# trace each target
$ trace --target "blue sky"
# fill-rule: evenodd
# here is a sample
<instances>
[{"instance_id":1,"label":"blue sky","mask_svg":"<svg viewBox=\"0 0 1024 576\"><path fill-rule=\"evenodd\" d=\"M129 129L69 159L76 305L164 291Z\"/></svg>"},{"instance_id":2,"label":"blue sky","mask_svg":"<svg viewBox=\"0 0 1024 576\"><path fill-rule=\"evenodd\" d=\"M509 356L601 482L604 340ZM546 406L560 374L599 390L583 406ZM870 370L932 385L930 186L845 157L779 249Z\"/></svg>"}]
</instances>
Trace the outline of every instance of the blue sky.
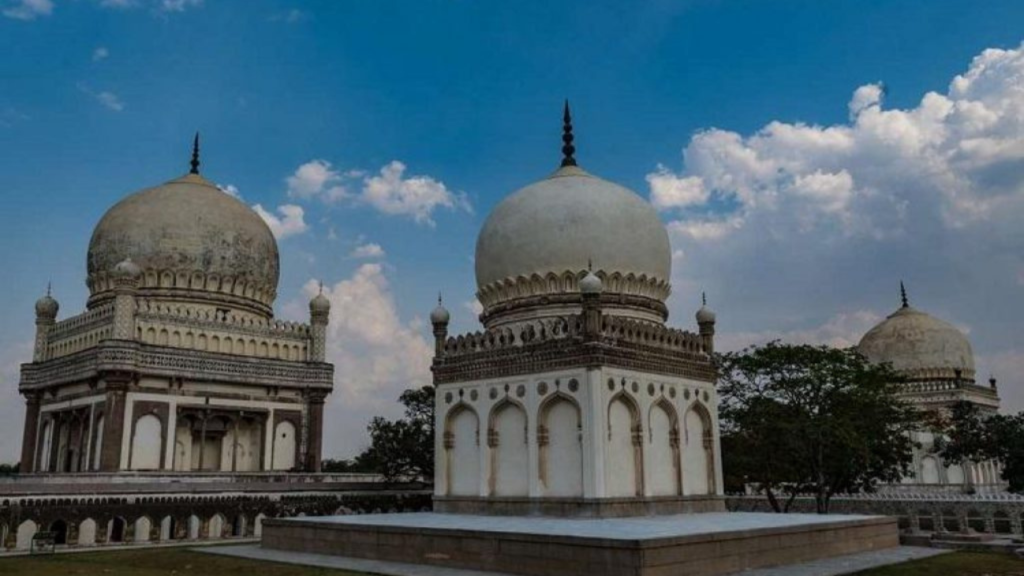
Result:
<instances>
[{"instance_id":1,"label":"blue sky","mask_svg":"<svg viewBox=\"0 0 1024 576\"><path fill-rule=\"evenodd\" d=\"M906 279L913 303L969 331L983 374L996 373L1009 409L1024 409L1024 308L1024 236L1016 229L1024 210L1024 99L1021 92L1024 4L1019 2L917 1L467 2L135 0L0 0L0 173L4 175L0 259L7 280L0 303L0 384L4 401L0 460L15 458L22 407L16 397L17 363L28 360L33 327L32 305L51 280L65 318L85 306L85 251L93 225L122 196L186 172L191 134L203 132L203 173L278 219L282 259L278 315L300 319L314 279L322 279L335 300L334 355L340 374L329 414L327 445L346 455L359 448L368 417L395 411L392 400L402 388L427 382L428 329L421 320L443 290L457 329L473 329L473 253L477 231L490 209L508 193L551 172L558 162L561 99L572 99L579 159L588 170L632 188L662 210L675 250L671 322L688 328L702 288L719 314L722 341L731 347L771 338L849 344L898 304L898 281Z\"/></svg>"}]
</instances>

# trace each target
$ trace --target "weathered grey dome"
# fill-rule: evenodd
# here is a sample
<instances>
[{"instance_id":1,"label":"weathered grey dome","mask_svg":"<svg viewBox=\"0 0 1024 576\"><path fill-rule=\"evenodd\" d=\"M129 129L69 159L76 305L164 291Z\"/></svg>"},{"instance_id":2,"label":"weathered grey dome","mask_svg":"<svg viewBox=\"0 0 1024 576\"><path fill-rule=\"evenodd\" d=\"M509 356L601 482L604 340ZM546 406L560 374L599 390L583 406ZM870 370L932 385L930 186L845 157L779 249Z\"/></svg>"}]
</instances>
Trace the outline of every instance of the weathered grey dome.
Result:
<instances>
[{"instance_id":1,"label":"weathered grey dome","mask_svg":"<svg viewBox=\"0 0 1024 576\"><path fill-rule=\"evenodd\" d=\"M48 293L36 301L35 306L36 315L42 317L55 318L59 310L59 302Z\"/></svg>"},{"instance_id":2,"label":"weathered grey dome","mask_svg":"<svg viewBox=\"0 0 1024 576\"><path fill-rule=\"evenodd\" d=\"M309 305L310 311L314 313L319 312L329 312L331 307L331 301L321 292L311 299Z\"/></svg>"},{"instance_id":3,"label":"weathered grey dome","mask_svg":"<svg viewBox=\"0 0 1024 576\"><path fill-rule=\"evenodd\" d=\"M207 302L241 308L268 315L275 299L279 275L279 259L276 241L266 223L245 204L220 190L198 174L188 174L180 178L130 195L113 206L102 218L93 232L87 259L90 306L113 297L113 269L128 258L143 272L139 295L159 299Z\"/></svg>"},{"instance_id":4,"label":"weathered grey dome","mask_svg":"<svg viewBox=\"0 0 1024 576\"><path fill-rule=\"evenodd\" d=\"M975 367L972 349L969 341L961 331L952 325L909 306L904 306L866 333L858 345L859 352L872 362L879 363L887 362L895 369L909 378L953 378L959 370L960 376L967 380L973 380Z\"/></svg>"},{"instance_id":5,"label":"weathered grey dome","mask_svg":"<svg viewBox=\"0 0 1024 576\"><path fill-rule=\"evenodd\" d=\"M697 312L695 316L698 324L702 324L713 323L716 321L716 316L714 312L709 309L706 305L702 305L702 306Z\"/></svg>"},{"instance_id":6,"label":"weathered grey dome","mask_svg":"<svg viewBox=\"0 0 1024 576\"><path fill-rule=\"evenodd\" d=\"M579 299L579 282L588 271L588 262L593 261L595 274L603 281L604 296L626 294L638 309L648 305L636 303L643 299L660 310L650 317L664 316L663 303L670 293L671 253L668 235L653 207L632 191L589 174L575 166L564 166L547 178L519 190L502 201L488 217L478 237L475 260L478 296L485 309L485 317L500 309L508 310L514 301L524 302L559 295L574 294Z\"/></svg>"}]
</instances>

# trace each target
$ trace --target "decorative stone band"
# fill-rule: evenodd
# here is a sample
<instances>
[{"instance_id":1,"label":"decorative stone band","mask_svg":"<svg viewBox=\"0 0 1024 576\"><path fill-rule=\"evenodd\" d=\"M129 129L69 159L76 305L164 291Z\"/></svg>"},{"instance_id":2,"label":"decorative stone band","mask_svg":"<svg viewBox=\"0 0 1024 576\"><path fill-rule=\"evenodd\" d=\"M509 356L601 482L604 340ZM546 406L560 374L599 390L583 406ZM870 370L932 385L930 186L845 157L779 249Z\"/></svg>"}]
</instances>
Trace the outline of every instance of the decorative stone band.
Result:
<instances>
[{"instance_id":1,"label":"decorative stone band","mask_svg":"<svg viewBox=\"0 0 1024 576\"><path fill-rule=\"evenodd\" d=\"M56 385L92 380L105 373L115 372L188 379L200 381L272 386L286 388L332 390L334 366L326 363L313 363L249 357L147 345L128 341L106 340L89 349L51 361L23 365L19 390L23 393Z\"/></svg>"},{"instance_id":2,"label":"decorative stone band","mask_svg":"<svg viewBox=\"0 0 1024 576\"><path fill-rule=\"evenodd\" d=\"M561 302L578 305L580 301L579 282L589 271L582 270L577 272L567 271L557 274L552 272L545 275L520 276L489 284L480 288L477 296L484 309L483 317L485 321L503 312L523 307ZM664 302L671 293L671 286L667 281L643 275L612 273L599 270L594 272L603 282L602 303L623 305L653 310L664 318L668 317Z\"/></svg>"},{"instance_id":3,"label":"decorative stone band","mask_svg":"<svg viewBox=\"0 0 1024 576\"><path fill-rule=\"evenodd\" d=\"M656 345L652 342L643 343L624 339L603 338L593 342L586 342L579 336L539 339L518 345L505 345L492 348L467 348L456 353L435 358L432 368L435 384L508 377L571 368L608 366L631 370L639 370L707 382L715 382L716 373L710 357L701 351L685 351Z\"/></svg>"},{"instance_id":4,"label":"decorative stone band","mask_svg":"<svg viewBox=\"0 0 1024 576\"><path fill-rule=\"evenodd\" d=\"M180 271L144 269L138 289L140 295L153 297L187 299L206 302L222 302L250 310L269 317L272 313L272 308L276 295L276 286L264 286L246 277L231 277L205 274L201 271ZM114 277L106 272L99 272L90 275L87 280L91 295L87 303L88 307L92 308L113 299L115 286Z\"/></svg>"},{"instance_id":5,"label":"decorative stone band","mask_svg":"<svg viewBox=\"0 0 1024 576\"><path fill-rule=\"evenodd\" d=\"M500 349L517 348L553 340L582 340L584 328L582 315L567 315L567 316L539 319L519 324L515 328L501 327L448 338L444 348L444 357L450 357ZM652 323L613 316L603 316L600 335L602 340L613 345L620 344L637 345L690 355L699 358L708 358L701 335Z\"/></svg>"},{"instance_id":6,"label":"decorative stone band","mask_svg":"<svg viewBox=\"0 0 1024 576\"><path fill-rule=\"evenodd\" d=\"M922 381L955 380L959 378L966 383L974 384L975 378L975 370L966 368L960 370L950 367L939 367L935 368L905 369L898 372L911 382Z\"/></svg>"},{"instance_id":7,"label":"decorative stone band","mask_svg":"<svg viewBox=\"0 0 1024 576\"><path fill-rule=\"evenodd\" d=\"M50 342L91 332L95 329L110 324L115 310L111 302L102 306L97 307L78 315L55 323L48 334Z\"/></svg>"},{"instance_id":8,"label":"decorative stone band","mask_svg":"<svg viewBox=\"0 0 1024 576\"><path fill-rule=\"evenodd\" d=\"M221 313L207 308L157 302L149 300L139 300L138 319L205 329L225 329L249 335L277 338L290 337L303 340L308 339L310 332L309 325L297 322L282 321L245 315L233 312Z\"/></svg>"}]
</instances>

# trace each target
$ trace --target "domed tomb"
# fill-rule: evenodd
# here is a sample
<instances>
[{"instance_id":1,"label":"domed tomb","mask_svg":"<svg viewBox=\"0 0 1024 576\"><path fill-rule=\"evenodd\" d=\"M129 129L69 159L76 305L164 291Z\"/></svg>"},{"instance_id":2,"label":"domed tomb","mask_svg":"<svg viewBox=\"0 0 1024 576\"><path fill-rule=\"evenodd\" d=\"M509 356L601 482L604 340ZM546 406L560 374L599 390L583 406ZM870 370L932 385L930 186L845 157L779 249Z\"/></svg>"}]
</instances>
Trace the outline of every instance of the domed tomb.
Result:
<instances>
[{"instance_id":1,"label":"domed tomb","mask_svg":"<svg viewBox=\"0 0 1024 576\"><path fill-rule=\"evenodd\" d=\"M279 280L279 255L275 238L266 223L244 203L222 191L194 171L164 184L134 193L117 203L103 216L92 234L87 261L90 308L114 297L113 271L120 262L129 259L142 270L139 297L150 299L202 303L248 311L270 318Z\"/></svg>"},{"instance_id":2,"label":"domed tomb","mask_svg":"<svg viewBox=\"0 0 1024 576\"><path fill-rule=\"evenodd\" d=\"M591 267L603 283L602 304L606 313L661 323L668 317L664 302L670 293L671 251L668 235L654 208L635 193L624 187L592 175L577 166L573 157L571 129L567 120L568 152L560 168L545 179L527 186L504 199L489 215L479 235L476 247L475 268L479 299L484 309L481 319L487 327L543 316L578 312L581 302L579 282Z\"/></svg>"},{"instance_id":3,"label":"domed tomb","mask_svg":"<svg viewBox=\"0 0 1024 576\"><path fill-rule=\"evenodd\" d=\"M858 351L874 363L887 363L910 380L952 379L960 378L967 382L974 382L975 368L972 348L966 336L953 325L909 306L904 296L903 306L865 334L858 345Z\"/></svg>"}]
</instances>

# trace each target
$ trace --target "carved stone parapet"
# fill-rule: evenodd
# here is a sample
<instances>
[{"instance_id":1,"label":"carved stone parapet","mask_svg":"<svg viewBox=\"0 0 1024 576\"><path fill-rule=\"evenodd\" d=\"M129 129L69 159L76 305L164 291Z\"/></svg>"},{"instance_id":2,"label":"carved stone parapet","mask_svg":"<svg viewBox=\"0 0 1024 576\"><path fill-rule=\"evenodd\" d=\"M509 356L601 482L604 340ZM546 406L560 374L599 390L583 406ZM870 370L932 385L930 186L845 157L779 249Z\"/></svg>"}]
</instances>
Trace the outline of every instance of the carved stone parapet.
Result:
<instances>
[{"instance_id":1,"label":"carved stone parapet","mask_svg":"<svg viewBox=\"0 0 1024 576\"><path fill-rule=\"evenodd\" d=\"M22 392L50 386L94 379L102 373L133 373L201 381L277 386L288 388L318 388L329 392L333 385L333 366L329 364L259 358L147 345L132 341L107 340L92 348L44 363L23 365L19 388Z\"/></svg>"}]
</instances>

